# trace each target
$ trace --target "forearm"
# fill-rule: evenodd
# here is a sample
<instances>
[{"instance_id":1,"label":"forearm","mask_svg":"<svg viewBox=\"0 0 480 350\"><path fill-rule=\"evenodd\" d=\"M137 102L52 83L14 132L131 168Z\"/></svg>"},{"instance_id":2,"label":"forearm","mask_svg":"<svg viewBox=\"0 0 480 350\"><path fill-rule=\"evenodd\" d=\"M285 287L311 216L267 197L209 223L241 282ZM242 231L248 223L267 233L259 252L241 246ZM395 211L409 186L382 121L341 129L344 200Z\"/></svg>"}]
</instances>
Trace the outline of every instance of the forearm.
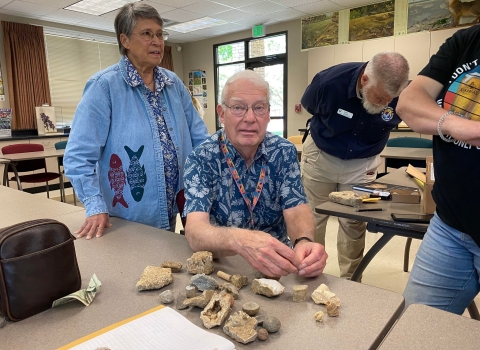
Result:
<instances>
[{"instance_id":1,"label":"forearm","mask_svg":"<svg viewBox=\"0 0 480 350\"><path fill-rule=\"evenodd\" d=\"M309 237L313 242L314 238L314 231L315 227L313 214L307 204L302 204L296 207L288 209L284 211L284 215L286 223L288 236L289 236L292 244L296 241L295 240L301 237Z\"/></svg>"}]
</instances>

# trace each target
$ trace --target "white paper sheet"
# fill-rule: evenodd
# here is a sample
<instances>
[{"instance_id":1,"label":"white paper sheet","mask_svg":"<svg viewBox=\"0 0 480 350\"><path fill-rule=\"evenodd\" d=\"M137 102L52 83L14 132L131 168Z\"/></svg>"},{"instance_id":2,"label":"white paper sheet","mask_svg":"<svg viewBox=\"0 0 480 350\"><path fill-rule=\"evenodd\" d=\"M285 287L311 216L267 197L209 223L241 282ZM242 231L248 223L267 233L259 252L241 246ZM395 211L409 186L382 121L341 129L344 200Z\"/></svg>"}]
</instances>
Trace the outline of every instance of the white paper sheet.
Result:
<instances>
[{"instance_id":1,"label":"white paper sheet","mask_svg":"<svg viewBox=\"0 0 480 350\"><path fill-rule=\"evenodd\" d=\"M183 350L187 349L206 350L234 350L235 346L231 341L196 326L183 316L170 308L166 307L139 318L87 341L70 349L79 350L93 350L97 348L104 347L114 350L129 350L133 349L140 350Z\"/></svg>"}]
</instances>

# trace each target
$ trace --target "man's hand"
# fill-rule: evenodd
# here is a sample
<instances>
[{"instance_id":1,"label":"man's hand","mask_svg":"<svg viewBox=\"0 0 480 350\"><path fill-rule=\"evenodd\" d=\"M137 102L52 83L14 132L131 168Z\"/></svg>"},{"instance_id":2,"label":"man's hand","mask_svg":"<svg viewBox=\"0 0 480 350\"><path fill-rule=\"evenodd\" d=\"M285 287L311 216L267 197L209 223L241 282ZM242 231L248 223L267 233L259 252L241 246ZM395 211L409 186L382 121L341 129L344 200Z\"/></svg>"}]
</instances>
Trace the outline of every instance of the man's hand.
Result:
<instances>
[{"instance_id":1,"label":"man's hand","mask_svg":"<svg viewBox=\"0 0 480 350\"><path fill-rule=\"evenodd\" d=\"M106 213L101 213L87 217L82 226L79 230L75 231L75 234L78 234L77 238L80 238L86 235L86 239L91 239L95 233L97 238L102 236L104 229L109 227L112 225L109 221L109 215Z\"/></svg>"},{"instance_id":2,"label":"man's hand","mask_svg":"<svg viewBox=\"0 0 480 350\"><path fill-rule=\"evenodd\" d=\"M301 263L295 266L298 268L298 275L305 277L313 277L317 276L322 273L326 265L326 261L328 257L328 255L325 250L324 246L318 243L310 242L305 240L300 242L294 247L294 252L298 261Z\"/></svg>"},{"instance_id":3,"label":"man's hand","mask_svg":"<svg viewBox=\"0 0 480 350\"><path fill-rule=\"evenodd\" d=\"M285 276L289 274L298 272L297 266L301 264L303 257L293 251L287 246L267 233L259 231L241 232L241 241L237 245L238 249L237 252L243 257L256 269L266 275L276 277Z\"/></svg>"}]
</instances>

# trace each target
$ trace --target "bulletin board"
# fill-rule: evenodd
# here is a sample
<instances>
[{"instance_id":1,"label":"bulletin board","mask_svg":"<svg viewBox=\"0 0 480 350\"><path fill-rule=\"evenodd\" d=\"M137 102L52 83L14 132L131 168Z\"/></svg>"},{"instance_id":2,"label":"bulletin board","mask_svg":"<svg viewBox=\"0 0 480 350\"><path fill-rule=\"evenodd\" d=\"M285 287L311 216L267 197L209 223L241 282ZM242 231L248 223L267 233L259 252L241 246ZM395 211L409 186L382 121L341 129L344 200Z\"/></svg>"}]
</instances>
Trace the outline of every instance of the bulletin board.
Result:
<instances>
[{"instance_id":1,"label":"bulletin board","mask_svg":"<svg viewBox=\"0 0 480 350\"><path fill-rule=\"evenodd\" d=\"M206 74L206 70L194 70L189 72L189 76L188 87L193 96L196 97L199 102L202 103L203 108L206 109L208 108L207 89Z\"/></svg>"}]
</instances>

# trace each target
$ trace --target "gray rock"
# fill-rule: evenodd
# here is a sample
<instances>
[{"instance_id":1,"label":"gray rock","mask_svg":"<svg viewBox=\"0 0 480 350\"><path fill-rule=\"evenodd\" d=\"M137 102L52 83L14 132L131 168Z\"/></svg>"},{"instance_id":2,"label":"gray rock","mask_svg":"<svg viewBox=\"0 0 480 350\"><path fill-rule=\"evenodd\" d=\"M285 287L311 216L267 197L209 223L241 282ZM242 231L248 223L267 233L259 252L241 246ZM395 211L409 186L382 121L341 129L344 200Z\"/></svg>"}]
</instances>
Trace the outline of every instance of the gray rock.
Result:
<instances>
[{"instance_id":1,"label":"gray rock","mask_svg":"<svg viewBox=\"0 0 480 350\"><path fill-rule=\"evenodd\" d=\"M263 327L270 333L272 333L276 332L280 329L281 325L281 323L277 318L272 316L268 316L263 323Z\"/></svg>"},{"instance_id":2,"label":"gray rock","mask_svg":"<svg viewBox=\"0 0 480 350\"><path fill-rule=\"evenodd\" d=\"M189 307L189 306L184 304L184 301L187 299L185 294L183 293L179 293L177 297L176 305L176 309L179 310L185 309Z\"/></svg>"},{"instance_id":3,"label":"gray rock","mask_svg":"<svg viewBox=\"0 0 480 350\"><path fill-rule=\"evenodd\" d=\"M212 277L206 275L202 273L203 274L198 274L191 277L191 285L195 285L200 291L209 290L215 290L218 288L218 284L216 280Z\"/></svg>"},{"instance_id":4,"label":"gray rock","mask_svg":"<svg viewBox=\"0 0 480 350\"><path fill-rule=\"evenodd\" d=\"M188 298L192 298L196 296L198 290L196 286L194 285L190 285L186 287L186 297Z\"/></svg>"},{"instance_id":5,"label":"gray rock","mask_svg":"<svg viewBox=\"0 0 480 350\"><path fill-rule=\"evenodd\" d=\"M262 326L264 321L265 321L266 317L262 315L256 315L255 317L257 321L257 325Z\"/></svg>"},{"instance_id":6,"label":"gray rock","mask_svg":"<svg viewBox=\"0 0 480 350\"><path fill-rule=\"evenodd\" d=\"M244 312L250 316L255 316L258 312L260 307L257 303L253 302L248 302L242 305L242 309Z\"/></svg>"},{"instance_id":7,"label":"gray rock","mask_svg":"<svg viewBox=\"0 0 480 350\"><path fill-rule=\"evenodd\" d=\"M223 291L225 291L233 296L234 299L237 299L239 296L239 292L237 286L236 288L233 284L226 282L228 283L224 283L221 289Z\"/></svg>"},{"instance_id":8,"label":"gray rock","mask_svg":"<svg viewBox=\"0 0 480 350\"><path fill-rule=\"evenodd\" d=\"M160 303L165 304L169 304L173 302L174 300L174 295L172 291L171 290L167 290L159 294L160 299Z\"/></svg>"},{"instance_id":9,"label":"gray rock","mask_svg":"<svg viewBox=\"0 0 480 350\"><path fill-rule=\"evenodd\" d=\"M224 333L231 337L233 339L241 343L246 344L255 341L257 337L257 332L255 329L257 323L255 318L251 317L242 311L239 311L232 314L228 319L223 328Z\"/></svg>"}]
</instances>

